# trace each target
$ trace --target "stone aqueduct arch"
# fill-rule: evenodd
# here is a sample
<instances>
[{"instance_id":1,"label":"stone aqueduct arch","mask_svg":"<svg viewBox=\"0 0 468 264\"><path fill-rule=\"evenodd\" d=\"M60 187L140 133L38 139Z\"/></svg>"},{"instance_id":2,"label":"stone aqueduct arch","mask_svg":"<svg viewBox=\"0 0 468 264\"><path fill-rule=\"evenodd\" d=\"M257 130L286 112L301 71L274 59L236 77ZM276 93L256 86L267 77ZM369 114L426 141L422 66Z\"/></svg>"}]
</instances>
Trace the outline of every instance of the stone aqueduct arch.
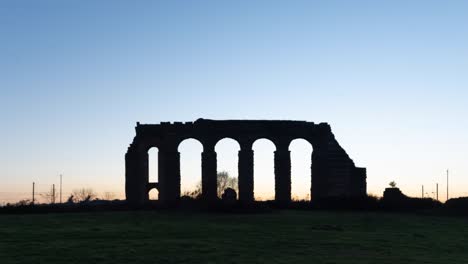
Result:
<instances>
[{"instance_id":1,"label":"stone aqueduct arch","mask_svg":"<svg viewBox=\"0 0 468 264\"><path fill-rule=\"evenodd\" d=\"M217 142L225 138L230 138L236 140L240 146L238 166L239 201L250 202L254 200L253 184L254 178L253 162L254 156L252 145L257 139L264 138L271 140L277 146L274 154L275 188L275 201L280 202L289 202L291 198L291 164L289 146L291 141L299 138L307 140L313 146L311 176L312 185L311 196L313 200L334 197L360 197L366 195L366 169L356 167L343 148L340 147L327 123L314 124L313 122L297 121L243 120L215 120L199 119L194 122L183 123L179 122L170 123L166 122L155 125L137 123L136 130L136 135L125 156L126 168L126 198L129 203L136 206L144 205L149 199L148 194L151 189L157 188L159 192L159 200L164 203L171 204L177 202L180 198L180 155L178 151L179 144L186 139L194 138L203 144L202 161L202 198L206 201L212 201L217 199L216 187L217 183L217 155L214 148ZM148 163L148 150L155 146L159 149L158 162L158 182L149 182Z\"/></svg>"}]
</instances>

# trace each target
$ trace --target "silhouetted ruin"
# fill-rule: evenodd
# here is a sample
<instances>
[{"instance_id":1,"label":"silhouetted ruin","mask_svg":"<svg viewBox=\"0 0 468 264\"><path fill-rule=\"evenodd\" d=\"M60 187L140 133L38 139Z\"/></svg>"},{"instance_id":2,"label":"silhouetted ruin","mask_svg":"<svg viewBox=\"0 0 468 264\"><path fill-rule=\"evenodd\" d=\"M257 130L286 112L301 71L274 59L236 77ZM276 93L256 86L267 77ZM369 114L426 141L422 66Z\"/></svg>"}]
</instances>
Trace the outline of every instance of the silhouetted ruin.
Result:
<instances>
[{"instance_id":1,"label":"silhouetted ruin","mask_svg":"<svg viewBox=\"0 0 468 264\"><path fill-rule=\"evenodd\" d=\"M335 198L362 197L366 196L366 169L356 167L354 163L336 140L329 125L325 123L316 124L304 121L232 120L216 120L198 119L197 121L184 123L178 122L171 123L165 122L156 125L136 123L136 135L125 156L126 166L126 199L132 206L142 206L149 200L149 191L156 187L159 193L159 200L165 204L173 204L179 201L181 193L180 161L179 144L186 139L193 138L198 140L203 145L202 160L202 199L208 202L217 200L217 154L215 150L216 143L225 138L230 138L236 140L240 146L238 165L239 200L243 202L254 202L254 153L251 147L255 141L263 138L271 140L277 148L274 154L275 190L275 201L281 203L287 203L291 201L291 163L289 145L295 139L303 139L309 142L313 147L311 173L311 199L318 200L325 198ZM149 182L148 163L148 150L153 147L157 147L159 151L158 160L158 182Z\"/></svg>"}]
</instances>

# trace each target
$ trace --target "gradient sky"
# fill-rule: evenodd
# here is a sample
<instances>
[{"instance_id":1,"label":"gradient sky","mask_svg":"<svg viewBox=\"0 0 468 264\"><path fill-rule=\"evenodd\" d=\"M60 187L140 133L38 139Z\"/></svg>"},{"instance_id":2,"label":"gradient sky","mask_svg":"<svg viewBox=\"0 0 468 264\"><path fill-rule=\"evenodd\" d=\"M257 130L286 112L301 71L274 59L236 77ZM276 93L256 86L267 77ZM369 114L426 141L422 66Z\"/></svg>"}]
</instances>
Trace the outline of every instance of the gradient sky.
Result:
<instances>
[{"instance_id":1,"label":"gradient sky","mask_svg":"<svg viewBox=\"0 0 468 264\"><path fill-rule=\"evenodd\" d=\"M124 187L124 154L134 135L135 122L158 123L162 121L192 121L200 117L218 119L292 119L330 123L337 139L357 165L368 168L368 193L380 195L392 179L406 194L419 196L422 183L429 194L435 190L436 181L441 185L440 197L445 196L445 169L451 169L451 196L468 196L468 19L468 2L462 1L139 1L7 1L0 2L0 180L0 202L29 197L31 182L36 181L39 191L46 191L64 173L65 192L82 187L91 187L100 192L113 192L121 197ZM258 141L255 173L256 189L272 193L271 144ZM182 148L183 184L196 181L198 170L197 142L186 142ZM235 174L236 143L223 142L220 167ZM305 144L298 144L293 154L298 163L307 161ZM296 181L309 182L304 169L304 175L295 174Z\"/></svg>"}]
</instances>

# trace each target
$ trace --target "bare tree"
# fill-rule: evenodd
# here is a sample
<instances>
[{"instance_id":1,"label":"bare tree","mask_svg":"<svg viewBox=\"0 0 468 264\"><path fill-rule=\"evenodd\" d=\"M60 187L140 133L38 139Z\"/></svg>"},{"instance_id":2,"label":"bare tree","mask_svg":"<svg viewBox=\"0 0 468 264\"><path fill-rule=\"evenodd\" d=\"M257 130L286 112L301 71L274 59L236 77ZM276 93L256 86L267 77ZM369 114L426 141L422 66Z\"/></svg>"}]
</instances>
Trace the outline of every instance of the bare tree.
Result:
<instances>
[{"instance_id":1,"label":"bare tree","mask_svg":"<svg viewBox=\"0 0 468 264\"><path fill-rule=\"evenodd\" d=\"M46 202L47 203L51 204L55 203L56 200L57 202L58 194L54 189L54 187L50 187L52 188L48 191L40 194L40 198L41 196Z\"/></svg>"},{"instance_id":2,"label":"bare tree","mask_svg":"<svg viewBox=\"0 0 468 264\"><path fill-rule=\"evenodd\" d=\"M200 198L200 197L202 193L202 186L201 182L199 182L193 191L186 190L182 192L182 196L189 197L196 199Z\"/></svg>"},{"instance_id":3,"label":"bare tree","mask_svg":"<svg viewBox=\"0 0 468 264\"><path fill-rule=\"evenodd\" d=\"M25 206L32 205L32 201L28 199L24 199L19 201L15 204L13 205L15 206Z\"/></svg>"},{"instance_id":4,"label":"bare tree","mask_svg":"<svg viewBox=\"0 0 468 264\"><path fill-rule=\"evenodd\" d=\"M222 195L227 188L231 188L238 192L238 179L235 177L231 177L228 172L224 171L217 173L217 196L221 199ZM185 196L194 198L198 198L201 196L202 192L202 185L200 181L196 186L195 190L191 191L184 191L181 196Z\"/></svg>"},{"instance_id":5,"label":"bare tree","mask_svg":"<svg viewBox=\"0 0 468 264\"><path fill-rule=\"evenodd\" d=\"M111 192L105 192L103 195L102 199L105 200L112 201L110 200L115 200L116 198L116 197L115 193Z\"/></svg>"},{"instance_id":6,"label":"bare tree","mask_svg":"<svg viewBox=\"0 0 468 264\"><path fill-rule=\"evenodd\" d=\"M93 189L89 188L83 188L79 189L74 189L71 195L72 197L73 195L73 202L77 203L80 202L88 201L93 200L96 198L97 198L97 194L95 193Z\"/></svg>"},{"instance_id":7,"label":"bare tree","mask_svg":"<svg viewBox=\"0 0 468 264\"><path fill-rule=\"evenodd\" d=\"M228 172L224 171L217 173L217 195L218 197L222 197L222 195L227 188L231 188L238 192L238 179L235 177L231 177Z\"/></svg>"}]
</instances>

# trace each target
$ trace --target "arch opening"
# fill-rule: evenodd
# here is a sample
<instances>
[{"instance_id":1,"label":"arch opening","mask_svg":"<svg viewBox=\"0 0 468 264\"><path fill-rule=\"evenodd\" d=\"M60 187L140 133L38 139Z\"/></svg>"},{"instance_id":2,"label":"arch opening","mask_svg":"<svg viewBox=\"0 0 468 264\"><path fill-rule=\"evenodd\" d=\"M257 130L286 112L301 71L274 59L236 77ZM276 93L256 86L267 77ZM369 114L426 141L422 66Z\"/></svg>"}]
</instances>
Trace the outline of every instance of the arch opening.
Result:
<instances>
[{"instance_id":1,"label":"arch opening","mask_svg":"<svg viewBox=\"0 0 468 264\"><path fill-rule=\"evenodd\" d=\"M150 189L148 193L149 199L150 201L154 201L159 200L159 193L157 189L155 188L151 188L153 189Z\"/></svg>"},{"instance_id":2,"label":"arch opening","mask_svg":"<svg viewBox=\"0 0 468 264\"><path fill-rule=\"evenodd\" d=\"M258 201L274 200L275 194L275 185L274 162L274 152L276 151L276 147L274 143L268 139L262 138L257 140L253 143L252 148L254 152L254 199Z\"/></svg>"},{"instance_id":3,"label":"arch opening","mask_svg":"<svg viewBox=\"0 0 468 264\"><path fill-rule=\"evenodd\" d=\"M201 154L203 151L203 145L196 139L190 138L182 141L179 145L178 150L180 154L180 173L181 179L180 184L181 196L189 196L194 198L198 197L201 193L201 180L202 176L201 165Z\"/></svg>"},{"instance_id":4,"label":"arch opening","mask_svg":"<svg viewBox=\"0 0 468 264\"><path fill-rule=\"evenodd\" d=\"M231 188L235 190L238 196L239 193L238 188L238 154L240 150L240 144L235 140L231 138L222 138L215 146L215 151L217 154L217 195L220 199L227 188Z\"/></svg>"},{"instance_id":5,"label":"arch opening","mask_svg":"<svg viewBox=\"0 0 468 264\"><path fill-rule=\"evenodd\" d=\"M159 154L159 149L156 147L151 147L148 151L148 182L153 183L154 183L158 182L159 176L159 160L158 162Z\"/></svg>"},{"instance_id":6,"label":"arch opening","mask_svg":"<svg viewBox=\"0 0 468 264\"><path fill-rule=\"evenodd\" d=\"M311 201L312 169L312 156L313 148L310 142L302 138L291 141L289 148L291 159L291 199L294 201Z\"/></svg>"}]
</instances>

